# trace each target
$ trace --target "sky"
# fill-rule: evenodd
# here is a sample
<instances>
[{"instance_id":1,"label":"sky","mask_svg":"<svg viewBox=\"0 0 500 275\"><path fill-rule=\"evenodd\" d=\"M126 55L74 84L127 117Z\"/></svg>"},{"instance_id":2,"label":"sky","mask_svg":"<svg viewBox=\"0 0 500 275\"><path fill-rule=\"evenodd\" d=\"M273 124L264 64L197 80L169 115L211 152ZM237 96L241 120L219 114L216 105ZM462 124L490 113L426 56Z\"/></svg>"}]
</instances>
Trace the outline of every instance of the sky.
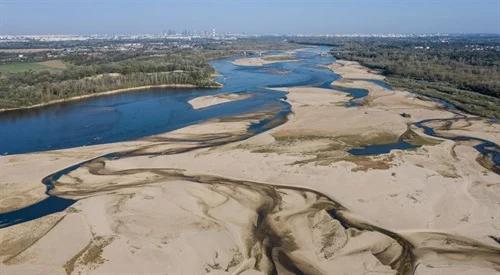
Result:
<instances>
[{"instance_id":1,"label":"sky","mask_svg":"<svg viewBox=\"0 0 500 275\"><path fill-rule=\"evenodd\" d=\"M110 0L0 0L0 34L49 34L160 33L170 29L179 31L188 30L210 30L215 28L217 32L226 32L256 34L332 34L367 33L500 33L500 0L304 0Z\"/></svg>"}]
</instances>

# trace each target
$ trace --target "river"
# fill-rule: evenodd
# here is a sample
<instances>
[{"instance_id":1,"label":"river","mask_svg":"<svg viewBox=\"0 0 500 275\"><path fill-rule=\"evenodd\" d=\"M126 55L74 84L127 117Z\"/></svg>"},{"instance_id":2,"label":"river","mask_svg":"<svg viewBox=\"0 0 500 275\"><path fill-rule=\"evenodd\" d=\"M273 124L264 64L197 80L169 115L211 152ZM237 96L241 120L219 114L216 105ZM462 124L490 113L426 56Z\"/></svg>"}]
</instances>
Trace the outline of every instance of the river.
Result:
<instances>
[{"instance_id":1,"label":"river","mask_svg":"<svg viewBox=\"0 0 500 275\"><path fill-rule=\"evenodd\" d=\"M269 89L273 87L288 87L304 85L327 88L340 77L322 65L331 64L335 59L326 53L331 49L325 46L296 51L297 61L276 63L258 67L242 67L231 64L234 58L216 60L211 63L220 75L216 80L225 85L221 89L153 89L103 96L70 103L53 105L27 111L0 114L0 152L5 155L67 148L131 140L166 132L212 119L270 110L275 111L274 121L262 121L252 126L249 135L254 135L277 125L283 121L291 110L289 104L283 100L287 93ZM0 213L0 228L10 226L64 210L76 201L50 196L52 185L58 178L85 164L80 163L48 176L42 181L46 186L49 197L33 205L7 213ZM247 99L220 104L196 110L187 102L195 97L224 93L249 93L253 95ZM370 145L360 148L353 148L349 152L354 155L374 155L387 153L394 149L413 149L417 147L399 139L399 142L379 145ZM481 139L465 137L456 137L457 140L473 140L478 143L474 148L494 161L493 170L498 173L499 154L500 150L497 144ZM342 89L353 97L346 107L356 106L352 100L366 96L367 91L359 89ZM444 137L437 134L424 121L413 124L425 130L426 134L438 137ZM390 91L391 87L382 82L375 83ZM110 154L99 158L110 158L121 157L114 154ZM459 116L455 119L464 119Z\"/></svg>"},{"instance_id":2,"label":"river","mask_svg":"<svg viewBox=\"0 0 500 275\"><path fill-rule=\"evenodd\" d=\"M220 75L216 80L225 86L219 89L151 89L96 97L73 102L51 105L46 107L0 114L0 154L7 155L68 148L131 140L170 131L210 119L260 111L271 107L288 108L286 103L281 100L286 93L275 91L269 91L268 87L281 87L302 85L319 86L325 83L330 83L339 77L327 69L318 65L333 63L333 58L325 54L330 48L313 48L297 52L298 61L271 64L263 67L240 67L232 64L233 58L221 59L210 63ZM187 102L195 97L224 93L253 93L252 98L196 110Z\"/></svg>"}]
</instances>

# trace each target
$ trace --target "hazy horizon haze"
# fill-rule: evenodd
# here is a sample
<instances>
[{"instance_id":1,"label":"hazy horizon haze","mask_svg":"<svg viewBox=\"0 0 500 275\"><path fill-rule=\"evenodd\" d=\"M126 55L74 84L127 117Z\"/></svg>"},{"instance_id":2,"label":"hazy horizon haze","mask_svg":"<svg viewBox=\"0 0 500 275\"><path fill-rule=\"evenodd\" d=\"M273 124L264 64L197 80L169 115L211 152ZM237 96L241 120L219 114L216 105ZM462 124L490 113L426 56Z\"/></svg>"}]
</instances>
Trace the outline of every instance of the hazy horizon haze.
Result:
<instances>
[{"instance_id":1,"label":"hazy horizon haze","mask_svg":"<svg viewBox=\"0 0 500 275\"><path fill-rule=\"evenodd\" d=\"M232 1L228 0L184 1L167 0L163 1L147 0L142 1L132 0L90 0L86 1L42 0L38 1L28 0L0 0L0 35L33 34L93 34L116 33L159 33L170 29L179 31L188 30L210 30L214 28L219 32L226 32L256 34L319 34L354 33L500 33L500 0L473 1L469 0L408 0L404 1L386 0L352 0L312 1L296 0L292 1L276 0L272 1L258 0Z\"/></svg>"}]
</instances>

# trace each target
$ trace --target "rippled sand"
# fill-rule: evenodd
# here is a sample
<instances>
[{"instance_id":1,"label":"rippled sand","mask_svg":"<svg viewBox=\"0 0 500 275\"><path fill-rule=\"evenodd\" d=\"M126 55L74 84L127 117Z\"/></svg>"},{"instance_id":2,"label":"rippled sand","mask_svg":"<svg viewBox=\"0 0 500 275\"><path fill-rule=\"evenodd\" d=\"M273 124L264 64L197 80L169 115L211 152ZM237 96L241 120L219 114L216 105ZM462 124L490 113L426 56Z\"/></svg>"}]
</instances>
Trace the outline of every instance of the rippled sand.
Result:
<instances>
[{"instance_id":1,"label":"rippled sand","mask_svg":"<svg viewBox=\"0 0 500 275\"><path fill-rule=\"evenodd\" d=\"M366 88L370 93L361 106L348 108L344 104L350 99L346 94L326 89L301 87L288 89L287 101L292 105L292 113L285 124L255 136L247 131L251 123L271 118L272 112L216 120L138 141L0 158L2 170L0 206L5 210L28 205L45 197L40 179L73 164L91 160L56 181L51 195L80 200L65 211L0 230L0 268L8 274L42 273L47 274L161 273L174 274L376 274L497 274L500 267L500 246L492 237L500 236L499 210L500 176L481 165L471 144L426 136L411 123L429 118L452 118L454 114L442 109L436 103L421 100L406 92L386 90L364 79L383 79L379 76L353 62L342 62L332 68L344 77L336 86ZM353 156L346 152L356 146L393 142L409 131L424 146L410 151L397 151L377 156ZM498 140L500 135L499 125L465 118L440 131L453 135L467 131L477 136ZM117 158L97 157L115 151L127 152Z\"/></svg>"}]
</instances>

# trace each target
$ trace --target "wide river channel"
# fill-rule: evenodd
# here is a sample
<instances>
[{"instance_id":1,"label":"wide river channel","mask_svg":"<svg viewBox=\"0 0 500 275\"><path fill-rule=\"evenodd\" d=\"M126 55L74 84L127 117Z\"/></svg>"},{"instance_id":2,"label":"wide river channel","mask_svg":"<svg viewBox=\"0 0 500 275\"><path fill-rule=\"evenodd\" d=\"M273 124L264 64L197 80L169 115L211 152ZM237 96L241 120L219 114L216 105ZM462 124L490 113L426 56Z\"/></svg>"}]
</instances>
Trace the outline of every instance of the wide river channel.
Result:
<instances>
[{"instance_id":1,"label":"wide river channel","mask_svg":"<svg viewBox=\"0 0 500 275\"><path fill-rule=\"evenodd\" d=\"M308 86L330 88L332 83L341 78L324 66L335 61L329 53L330 47L313 47L294 52L297 61L276 63L258 67L245 67L233 65L234 57L210 62L220 75L216 80L225 85L221 89L151 89L104 96L16 112L0 113L0 155L6 155L51 150L131 140L166 132L211 119L256 112L274 110L277 118L286 116L290 111L290 105L284 100L286 93L270 89L274 87ZM50 195L49 192L58 178L80 167L84 162L66 168L46 177L43 181L47 188L48 197L39 202L14 211L0 214L0 229L64 210L76 201ZM197 97L225 93L248 93L252 95L247 99L224 103L200 109L193 109L188 101ZM493 165L492 170L499 173L500 149L498 145L489 141L473 137L458 136L450 139L475 141L475 150L491 158ZM400 141L393 143L353 148L349 152L354 155L373 155L387 153L394 149L410 150L417 146ZM361 89L341 89L353 97L346 107L356 106L356 99L366 96L368 91ZM425 131L428 135L442 137L424 123L434 120L427 120L413 124ZM271 123L258 123L250 128L253 134L266 130ZM113 153L100 157L107 158L119 158L121 154ZM391 88L382 82L375 83L389 90ZM463 115L458 117L449 120L462 119Z\"/></svg>"},{"instance_id":2,"label":"wide river channel","mask_svg":"<svg viewBox=\"0 0 500 275\"><path fill-rule=\"evenodd\" d=\"M268 90L268 87L280 87L304 85L313 86L326 86L340 77L320 65L333 63L333 58L328 53L329 47L316 47L295 52L298 61L269 64L261 67L244 67L232 65L233 58L217 60L210 63L220 75L217 81L225 85L221 89L151 89L110 95L53 105L42 108L0 114L0 155L6 155L67 148L122 141L132 140L173 130L210 119L258 111L278 107L285 111L290 107L282 99L286 93ZM254 95L246 100L236 101L196 110L187 102L195 97L224 93L250 93ZM363 96L363 92L357 91L356 96Z\"/></svg>"}]
</instances>

